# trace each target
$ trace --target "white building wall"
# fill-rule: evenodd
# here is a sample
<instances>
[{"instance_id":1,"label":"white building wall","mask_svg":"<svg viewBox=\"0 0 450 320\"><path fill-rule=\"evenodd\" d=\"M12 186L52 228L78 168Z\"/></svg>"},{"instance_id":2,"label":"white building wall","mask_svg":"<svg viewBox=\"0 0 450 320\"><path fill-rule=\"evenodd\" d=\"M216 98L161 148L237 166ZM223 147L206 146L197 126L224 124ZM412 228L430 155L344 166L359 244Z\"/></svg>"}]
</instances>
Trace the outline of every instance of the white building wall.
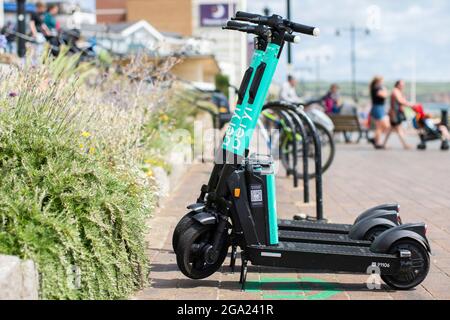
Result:
<instances>
[{"instance_id":1,"label":"white building wall","mask_svg":"<svg viewBox=\"0 0 450 320\"><path fill-rule=\"evenodd\" d=\"M2 0L0 0L0 26L3 26L4 24L4 1Z\"/></svg>"},{"instance_id":2,"label":"white building wall","mask_svg":"<svg viewBox=\"0 0 450 320\"><path fill-rule=\"evenodd\" d=\"M246 11L247 7L247 0L193 0L193 32L194 36L204 38L213 41L212 46L212 51L218 61L223 73L229 76L231 84L236 86L240 84L241 79L247 67L247 44L245 34L233 31L222 30L222 27L202 27L200 21L200 4L227 4L231 9L236 5L238 11ZM233 10L229 10L230 14L233 14Z\"/></svg>"}]
</instances>

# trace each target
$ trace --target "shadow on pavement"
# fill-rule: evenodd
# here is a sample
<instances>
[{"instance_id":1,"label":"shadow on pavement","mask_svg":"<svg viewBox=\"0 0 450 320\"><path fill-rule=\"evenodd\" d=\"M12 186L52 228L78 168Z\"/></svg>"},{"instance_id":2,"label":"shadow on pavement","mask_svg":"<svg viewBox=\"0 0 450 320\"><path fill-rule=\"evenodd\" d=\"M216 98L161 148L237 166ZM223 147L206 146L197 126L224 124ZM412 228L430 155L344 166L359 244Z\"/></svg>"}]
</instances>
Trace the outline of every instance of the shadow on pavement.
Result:
<instances>
[{"instance_id":1,"label":"shadow on pavement","mask_svg":"<svg viewBox=\"0 0 450 320\"><path fill-rule=\"evenodd\" d=\"M300 281L296 282L279 282L261 283L258 281L248 281L245 290L251 292L259 291L270 292L292 292L299 291L310 292L308 291L347 292L393 292L383 285L381 290L369 290L365 284L355 284L331 282ZM223 290L241 291L241 285L236 281L202 280L178 279L162 279L152 278L152 283L151 287L157 289L186 289L218 287Z\"/></svg>"}]
</instances>

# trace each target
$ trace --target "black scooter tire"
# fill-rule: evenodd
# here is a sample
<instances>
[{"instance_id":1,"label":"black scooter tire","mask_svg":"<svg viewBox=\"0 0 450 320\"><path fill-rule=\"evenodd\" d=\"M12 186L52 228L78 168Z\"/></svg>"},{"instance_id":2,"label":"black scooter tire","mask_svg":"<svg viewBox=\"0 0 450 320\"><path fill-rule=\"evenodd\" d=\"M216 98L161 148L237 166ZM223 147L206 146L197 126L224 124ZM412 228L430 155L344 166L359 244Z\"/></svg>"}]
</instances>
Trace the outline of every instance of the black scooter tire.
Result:
<instances>
[{"instance_id":1,"label":"black scooter tire","mask_svg":"<svg viewBox=\"0 0 450 320\"><path fill-rule=\"evenodd\" d=\"M390 249L389 253L395 254L401 249L405 249L411 251L413 262L419 263L418 260L422 260L422 266L416 270L419 271L412 276L412 274L409 275L412 279L404 279L405 273L400 272L396 275L382 275L381 278L387 285L396 290L409 290L418 286L424 281L428 274L430 267L430 259L429 254L426 248L420 243L414 240L410 239L402 239L393 244Z\"/></svg>"},{"instance_id":2,"label":"black scooter tire","mask_svg":"<svg viewBox=\"0 0 450 320\"><path fill-rule=\"evenodd\" d=\"M182 218L178 223L174 230L172 238L172 246L175 253L178 245L178 241L181 235L195 223L195 222L196 221L191 218L196 214L193 212L189 212L189 213L182 217Z\"/></svg>"},{"instance_id":3,"label":"black scooter tire","mask_svg":"<svg viewBox=\"0 0 450 320\"><path fill-rule=\"evenodd\" d=\"M384 232L390 229L386 226L377 226L372 228L368 231L366 233L364 236L364 240L367 241L373 242L376 238Z\"/></svg>"},{"instance_id":4,"label":"black scooter tire","mask_svg":"<svg viewBox=\"0 0 450 320\"><path fill-rule=\"evenodd\" d=\"M228 233L226 231L221 239L220 250L218 257L213 264L207 264L204 260L204 258L201 253L194 254L192 250L196 245L201 249L203 244L207 246L213 237L216 226L212 225L205 226L198 223L195 223L180 236L178 246L176 252L177 264L181 272L187 277L194 280L198 280L207 278L219 270L227 257L229 245Z\"/></svg>"}]
</instances>

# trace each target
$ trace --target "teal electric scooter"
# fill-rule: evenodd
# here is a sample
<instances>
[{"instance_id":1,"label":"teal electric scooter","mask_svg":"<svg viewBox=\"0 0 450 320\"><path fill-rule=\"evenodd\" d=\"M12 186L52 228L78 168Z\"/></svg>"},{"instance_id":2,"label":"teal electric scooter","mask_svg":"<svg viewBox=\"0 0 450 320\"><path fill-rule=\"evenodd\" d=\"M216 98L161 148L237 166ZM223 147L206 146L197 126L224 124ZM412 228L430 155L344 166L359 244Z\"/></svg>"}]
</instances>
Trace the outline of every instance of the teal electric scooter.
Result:
<instances>
[{"instance_id":1,"label":"teal electric scooter","mask_svg":"<svg viewBox=\"0 0 450 320\"><path fill-rule=\"evenodd\" d=\"M351 246L335 244L320 244L308 241L279 241L275 181L271 158L256 156L249 158L247 152L281 53L287 37L294 32L318 36L318 29L294 23L276 15L265 17L253 14L238 12L235 19L265 27L270 31L264 55L256 69L249 70L248 83L243 85L245 94L225 137L222 150L218 153L213 171L208 185L204 186L196 205L190 209L195 212L188 220L187 226L178 236L176 251L178 268L188 277L194 279L207 278L218 270L224 262L230 246L239 247L242 251L241 283L245 284L248 261L254 265L291 268L307 271L330 272L365 273L369 270L377 270L388 285L397 289L410 289L420 284L428 274L430 261L429 256L430 248L426 235L426 228L424 224L408 224L397 226L383 232L368 246ZM320 153L320 140L317 134L313 132L316 151ZM315 130L306 116L303 120Z\"/></svg>"},{"instance_id":2,"label":"teal electric scooter","mask_svg":"<svg viewBox=\"0 0 450 320\"><path fill-rule=\"evenodd\" d=\"M280 239L292 241L309 241L318 243L369 246L378 235L384 231L401 224L399 213L399 204L385 204L374 207L360 214L352 225L348 224L316 223L325 221L323 216L322 173L318 169L316 175L316 199L317 221L278 220L278 225ZM250 84L254 82L255 76L262 67L267 65L267 61L271 55L274 48L269 46L269 41L272 34L271 29L263 25L249 25L234 21L229 21L224 29L233 30L255 35L255 49L249 68L245 73L240 87L238 91L238 100L235 112L228 127L224 140L224 151L229 146L231 141L240 141L239 139L244 133L244 128L255 125L254 121L250 123L243 123L243 119L248 119L248 106L254 104L255 96L252 96ZM202 211L206 205L204 199L211 186L216 185L219 173L223 166L223 151L219 156L208 184L202 187L201 194L196 203L188 206L190 212L183 217L177 225L173 234L172 243L174 251L176 251L180 235L194 223L191 217ZM304 112L296 106L276 104L274 108L285 108L281 112L289 112L291 117L295 120L299 127L304 127L303 122L309 127L310 132L315 131L313 124ZM300 42L300 37L287 33L284 42L296 43ZM321 149L316 147L316 168L322 168L317 162L321 160ZM239 154L248 153L248 145L240 144ZM236 256L236 251L233 246L232 256ZM256 79L256 83L262 80ZM233 148L229 147L231 153Z\"/></svg>"}]
</instances>

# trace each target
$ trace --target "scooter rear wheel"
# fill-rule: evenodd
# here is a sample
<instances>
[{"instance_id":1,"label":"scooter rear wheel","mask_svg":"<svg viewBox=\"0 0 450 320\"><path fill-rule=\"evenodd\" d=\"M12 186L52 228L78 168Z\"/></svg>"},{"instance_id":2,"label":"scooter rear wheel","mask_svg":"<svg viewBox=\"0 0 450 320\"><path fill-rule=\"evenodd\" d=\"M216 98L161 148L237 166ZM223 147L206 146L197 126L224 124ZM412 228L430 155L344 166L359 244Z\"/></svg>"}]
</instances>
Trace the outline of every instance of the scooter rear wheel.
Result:
<instances>
[{"instance_id":1,"label":"scooter rear wheel","mask_svg":"<svg viewBox=\"0 0 450 320\"><path fill-rule=\"evenodd\" d=\"M364 240L372 242L380 235L384 232L389 229L388 227L384 226L378 226L370 229L364 236Z\"/></svg>"},{"instance_id":2,"label":"scooter rear wheel","mask_svg":"<svg viewBox=\"0 0 450 320\"><path fill-rule=\"evenodd\" d=\"M172 245L174 252L176 252L178 245L178 241L181 235L195 223L195 221L191 218L194 216L194 212L190 212L184 216L183 217L178 223L174 230L172 238Z\"/></svg>"},{"instance_id":3,"label":"scooter rear wheel","mask_svg":"<svg viewBox=\"0 0 450 320\"><path fill-rule=\"evenodd\" d=\"M423 245L416 241L408 239L400 240L393 244L390 250L391 255L397 253L401 250L407 250L411 252L412 266L404 268L394 275L382 275L381 277L384 282L394 289L399 290L408 290L417 286L423 282L428 274L430 266L430 257Z\"/></svg>"},{"instance_id":4,"label":"scooter rear wheel","mask_svg":"<svg viewBox=\"0 0 450 320\"><path fill-rule=\"evenodd\" d=\"M226 258L229 246L229 235L225 231L221 240L220 238L219 251L216 256L210 256L213 239L215 234L216 226L205 226L198 223L195 223L180 236L176 252L177 264L180 270L186 277L197 280L207 278L219 270Z\"/></svg>"}]
</instances>

